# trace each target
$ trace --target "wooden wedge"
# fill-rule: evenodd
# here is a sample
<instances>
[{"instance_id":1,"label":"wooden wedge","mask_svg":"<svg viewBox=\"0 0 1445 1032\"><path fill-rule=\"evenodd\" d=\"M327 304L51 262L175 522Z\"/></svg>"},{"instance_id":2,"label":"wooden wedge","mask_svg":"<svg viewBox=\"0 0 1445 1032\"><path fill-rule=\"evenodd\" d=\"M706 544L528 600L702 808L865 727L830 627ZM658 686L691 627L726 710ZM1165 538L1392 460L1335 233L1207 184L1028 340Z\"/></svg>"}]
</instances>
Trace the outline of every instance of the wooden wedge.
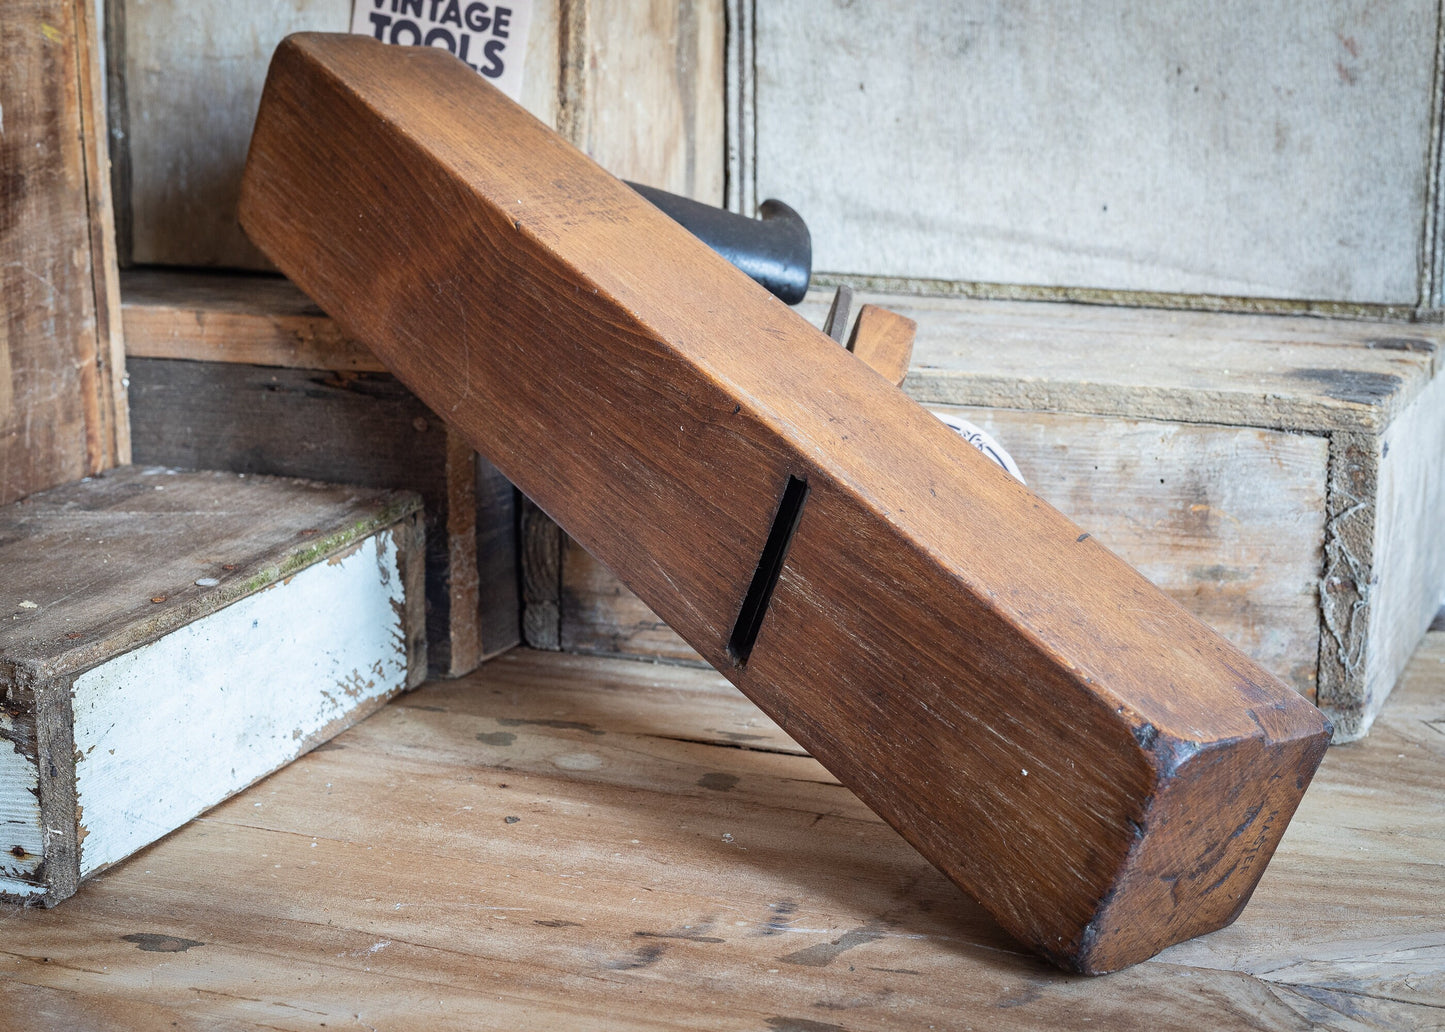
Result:
<instances>
[{"instance_id":1,"label":"wooden wedge","mask_svg":"<svg viewBox=\"0 0 1445 1032\"><path fill-rule=\"evenodd\" d=\"M250 151L240 211L244 229L287 274L732 681L1013 934L1062 966L1091 973L1113 970L1231 921L1245 904L1325 750L1329 725L1313 706L1232 647L904 395L448 54L429 48L389 47L355 36L298 35L274 55Z\"/></svg>"}]
</instances>

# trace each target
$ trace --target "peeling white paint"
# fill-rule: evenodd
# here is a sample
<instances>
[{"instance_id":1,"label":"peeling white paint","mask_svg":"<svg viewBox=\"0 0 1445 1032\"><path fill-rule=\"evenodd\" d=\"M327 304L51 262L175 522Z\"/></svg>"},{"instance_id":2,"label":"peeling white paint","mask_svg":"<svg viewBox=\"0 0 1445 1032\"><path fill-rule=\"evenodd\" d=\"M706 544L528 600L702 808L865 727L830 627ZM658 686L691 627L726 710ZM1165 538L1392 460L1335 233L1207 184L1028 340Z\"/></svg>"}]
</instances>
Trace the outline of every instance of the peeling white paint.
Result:
<instances>
[{"instance_id":1,"label":"peeling white paint","mask_svg":"<svg viewBox=\"0 0 1445 1032\"><path fill-rule=\"evenodd\" d=\"M339 561L321 562L140 649L107 662L77 678L74 697L77 793L81 809L81 873L82 877L149 844L299 754L308 737L363 705L402 690L406 677L405 639L399 616L404 591L390 532L368 538L358 551Z\"/></svg>"},{"instance_id":2,"label":"peeling white paint","mask_svg":"<svg viewBox=\"0 0 1445 1032\"><path fill-rule=\"evenodd\" d=\"M38 791L39 775L35 761L21 753L9 739L16 733L12 718L0 710L0 893L29 894L43 889L27 882L14 879L35 876L42 859L44 839Z\"/></svg>"}]
</instances>

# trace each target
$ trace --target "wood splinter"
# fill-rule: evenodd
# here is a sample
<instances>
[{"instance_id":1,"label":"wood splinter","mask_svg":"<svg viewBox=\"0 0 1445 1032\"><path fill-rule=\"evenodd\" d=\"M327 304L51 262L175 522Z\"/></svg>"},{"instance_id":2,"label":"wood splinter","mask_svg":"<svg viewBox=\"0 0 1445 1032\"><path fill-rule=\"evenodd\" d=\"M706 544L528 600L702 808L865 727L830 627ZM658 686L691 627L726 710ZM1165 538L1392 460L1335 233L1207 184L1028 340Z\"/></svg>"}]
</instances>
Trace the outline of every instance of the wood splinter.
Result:
<instances>
[{"instance_id":1,"label":"wood splinter","mask_svg":"<svg viewBox=\"0 0 1445 1032\"><path fill-rule=\"evenodd\" d=\"M765 711L1013 934L1067 969L1109 972L1232 921L1249 897L1327 746L1328 724L1316 709L1190 615L903 394L449 55L433 48L388 47L357 36L298 35L282 43L271 65L244 180L240 219L253 240L312 297Z\"/></svg>"}]
</instances>

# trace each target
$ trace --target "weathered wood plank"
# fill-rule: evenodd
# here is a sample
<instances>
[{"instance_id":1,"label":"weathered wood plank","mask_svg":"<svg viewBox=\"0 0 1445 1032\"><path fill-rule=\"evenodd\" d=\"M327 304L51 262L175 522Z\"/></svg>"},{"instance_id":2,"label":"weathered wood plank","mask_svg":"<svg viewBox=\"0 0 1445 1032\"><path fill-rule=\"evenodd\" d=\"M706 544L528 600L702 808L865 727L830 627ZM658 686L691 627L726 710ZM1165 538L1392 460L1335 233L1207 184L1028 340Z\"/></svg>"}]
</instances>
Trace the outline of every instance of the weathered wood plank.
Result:
<instances>
[{"instance_id":1,"label":"weathered wood plank","mask_svg":"<svg viewBox=\"0 0 1445 1032\"><path fill-rule=\"evenodd\" d=\"M572 113L565 126L558 126L569 139L615 175L715 205L723 203L725 163L724 67L725 25L723 0L645 0L564 0L574 29L564 61L581 73L573 77Z\"/></svg>"},{"instance_id":2,"label":"weathered wood plank","mask_svg":"<svg viewBox=\"0 0 1445 1032\"><path fill-rule=\"evenodd\" d=\"M1445 580L1445 478L1441 458L1445 453L1445 376L1438 376L1413 404L1378 437L1365 442L1351 441L1354 435L1339 435L1341 452L1355 444L1360 460L1348 466L1354 478L1339 477L1341 495L1331 524L1339 530L1332 555L1337 561L1326 575L1327 592L1332 578L1343 585L1342 596L1353 607L1348 618L1338 621L1339 636L1325 644L1335 651L1335 662L1350 675L1341 678L1332 705L1350 739L1365 734L1433 617Z\"/></svg>"},{"instance_id":3,"label":"weathered wood plank","mask_svg":"<svg viewBox=\"0 0 1445 1032\"><path fill-rule=\"evenodd\" d=\"M562 543L565 537L555 523L534 503L524 497L519 515L523 639L530 647L552 651L562 647L560 636L562 615L561 585Z\"/></svg>"},{"instance_id":4,"label":"weathered wood plank","mask_svg":"<svg viewBox=\"0 0 1445 1032\"><path fill-rule=\"evenodd\" d=\"M1422 240L1430 186L1439 5L1431 0L1395 3L1386 12L1358 0L1279 8L1233 1L1201 20L1194 5L1176 0L1153 4L1144 18L1128 4L972 8L917 1L865 6L790 1L754 5L756 197L786 196L814 226L819 270L952 281L1393 304L1435 303L1420 296Z\"/></svg>"},{"instance_id":5,"label":"weathered wood plank","mask_svg":"<svg viewBox=\"0 0 1445 1032\"><path fill-rule=\"evenodd\" d=\"M136 268L121 274L126 351L133 357L200 360L347 372L385 372L385 366L363 345L347 338L317 306L288 281L278 276L243 276Z\"/></svg>"},{"instance_id":6,"label":"weathered wood plank","mask_svg":"<svg viewBox=\"0 0 1445 1032\"><path fill-rule=\"evenodd\" d=\"M1379 432L1406 409L1440 371L1443 334L1439 326L1351 320L1150 310L1102 306L916 298L863 294L860 299L889 306L919 323L912 367L903 389L921 402L1041 410L1260 427L1297 432ZM828 296L819 290L802 309L816 324Z\"/></svg>"},{"instance_id":7,"label":"weathered wood plank","mask_svg":"<svg viewBox=\"0 0 1445 1032\"><path fill-rule=\"evenodd\" d=\"M5 760L0 765L1 898L52 905L72 895L79 881L134 852L420 682L426 668L418 497L288 480L132 468L34 495L0 509L0 553L14 610L0 631L0 688L4 701Z\"/></svg>"},{"instance_id":8,"label":"weathered wood plank","mask_svg":"<svg viewBox=\"0 0 1445 1032\"><path fill-rule=\"evenodd\" d=\"M520 558L518 551L518 501L515 489L498 470L483 458L474 454L470 456L476 465L476 490L475 505L476 541L475 550L478 581L479 645L482 658L489 658L521 642Z\"/></svg>"},{"instance_id":9,"label":"weathered wood plank","mask_svg":"<svg viewBox=\"0 0 1445 1032\"><path fill-rule=\"evenodd\" d=\"M1206 628L893 387L456 61L437 51L386 47L354 36L291 36L273 60L242 187L241 221L259 245L562 525L612 567L687 639L1024 942L1062 965L1094 973L1129 965L1178 940L1228 924L1247 899L1325 748L1329 725L1313 707ZM363 139L384 147L385 160L357 161Z\"/></svg>"},{"instance_id":10,"label":"weathered wood plank","mask_svg":"<svg viewBox=\"0 0 1445 1032\"><path fill-rule=\"evenodd\" d=\"M110 201L97 171L105 167L104 142L97 116L95 56L92 49L93 13L84 0L26 0L6 5L0 16L0 62L7 83L0 140L0 286L5 302L0 318L0 504L111 466L127 458L122 360L117 346L111 253L106 245Z\"/></svg>"},{"instance_id":11,"label":"weathered wood plank","mask_svg":"<svg viewBox=\"0 0 1445 1032\"><path fill-rule=\"evenodd\" d=\"M1439 944L1445 754L1441 735L1445 634L1432 635L1366 742L1331 752L1250 906L1230 929L1174 947L1160 958L1104 979L1082 980L1051 971L1012 949L1003 933L812 761L744 747L705 728L766 735L766 749L785 742L768 719L711 672L516 650L466 679L423 687L132 860L90 881L64 908L0 911L0 1001L36 1028L287 1027L321 1023L405 1027L424 1013L429 1027L790 1029L915 1027L1179 1029L1426 1028L1445 1000Z\"/></svg>"}]
</instances>

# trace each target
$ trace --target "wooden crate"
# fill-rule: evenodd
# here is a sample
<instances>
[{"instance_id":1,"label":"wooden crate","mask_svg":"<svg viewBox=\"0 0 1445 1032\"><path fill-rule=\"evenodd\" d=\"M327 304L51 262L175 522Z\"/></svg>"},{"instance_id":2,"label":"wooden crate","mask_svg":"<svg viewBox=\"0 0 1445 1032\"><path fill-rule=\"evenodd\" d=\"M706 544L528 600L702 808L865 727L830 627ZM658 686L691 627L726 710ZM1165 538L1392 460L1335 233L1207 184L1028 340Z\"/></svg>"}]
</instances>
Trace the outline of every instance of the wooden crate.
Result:
<instances>
[{"instance_id":1,"label":"wooden crate","mask_svg":"<svg viewBox=\"0 0 1445 1032\"><path fill-rule=\"evenodd\" d=\"M134 271L122 275L135 461L142 463L287 476L416 491L423 497L427 544L427 620L430 666L433 676L458 676L520 640L515 543L514 493L510 484L391 376L367 349L347 339L310 301L282 278Z\"/></svg>"},{"instance_id":2,"label":"wooden crate","mask_svg":"<svg viewBox=\"0 0 1445 1032\"><path fill-rule=\"evenodd\" d=\"M50 905L74 893L79 881L151 843L216 803L334 735L424 678L421 501L413 494L331 486L301 481L131 467L35 495L0 509L0 567L5 570L0 655L0 899Z\"/></svg>"},{"instance_id":3,"label":"wooden crate","mask_svg":"<svg viewBox=\"0 0 1445 1032\"><path fill-rule=\"evenodd\" d=\"M1438 326L1072 305L870 295L864 299L903 311L920 324L907 392L925 405L952 409L992 433L1016 458L1030 486L1151 578L1156 584L1331 714L1340 741L1364 735L1439 605L1445 585L1445 543L1439 532L1445 508L1445 378L1439 375L1441 331ZM602 566L535 513L523 516L524 626L535 647L699 663L697 655ZM819 324L826 310L825 296L817 291L801 310Z\"/></svg>"}]
</instances>

